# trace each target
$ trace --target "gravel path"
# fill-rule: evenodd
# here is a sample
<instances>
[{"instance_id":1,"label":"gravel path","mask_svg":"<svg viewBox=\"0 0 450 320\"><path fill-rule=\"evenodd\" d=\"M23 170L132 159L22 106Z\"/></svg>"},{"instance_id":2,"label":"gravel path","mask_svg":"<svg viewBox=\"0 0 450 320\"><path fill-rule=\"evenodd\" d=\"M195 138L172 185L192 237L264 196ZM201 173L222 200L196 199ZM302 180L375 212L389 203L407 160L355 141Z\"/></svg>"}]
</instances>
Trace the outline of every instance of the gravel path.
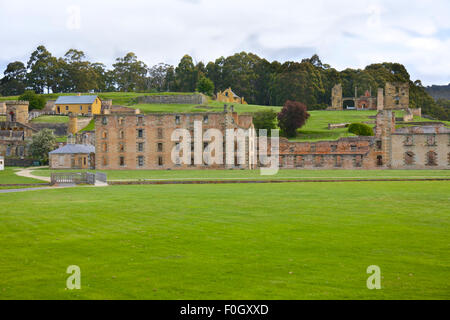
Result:
<instances>
[{"instance_id":1,"label":"gravel path","mask_svg":"<svg viewBox=\"0 0 450 320\"><path fill-rule=\"evenodd\" d=\"M48 168L46 167L32 167L30 168L22 169L18 171L15 172L15 174L19 176L31 178L43 181L50 182L50 177L46 177L36 176L32 174L32 171L41 168Z\"/></svg>"}]
</instances>

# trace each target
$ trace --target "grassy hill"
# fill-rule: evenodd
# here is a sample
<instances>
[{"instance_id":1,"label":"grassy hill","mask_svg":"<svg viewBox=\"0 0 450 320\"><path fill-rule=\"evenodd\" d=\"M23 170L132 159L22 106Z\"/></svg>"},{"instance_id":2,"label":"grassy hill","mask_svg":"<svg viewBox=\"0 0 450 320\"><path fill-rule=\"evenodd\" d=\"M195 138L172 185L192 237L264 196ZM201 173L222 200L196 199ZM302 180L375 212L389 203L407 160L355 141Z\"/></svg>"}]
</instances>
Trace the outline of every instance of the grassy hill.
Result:
<instances>
[{"instance_id":1,"label":"grassy hill","mask_svg":"<svg viewBox=\"0 0 450 320\"><path fill-rule=\"evenodd\" d=\"M345 128L330 130L328 128L328 124L375 121L369 117L376 115L377 110L365 111L345 110L347 111L309 111L311 116L306 125L300 129L297 137L292 141L310 141L335 140L341 137L353 136ZM175 112L222 112L224 103L210 100L205 105L191 104L138 104L137 99L139 96L156 95L192 94L190 93L176 93L172 92L158 93L113 92L107 92L103 93L95 93L102 99L111 99L114 105L122 105L137 109L145 114L152 113ZM234 110L239 113L250 113L265 110L272 109L277 112L281 110L281 106L244 105L234 103ZM41 117L32 121L36 122L52 122L67 121L62 118L51 118ZM56 99L61 95L73 95L73 93L65 94L48 94L43 96L48 100ZM12 97L0 97L0 101L18 99L13 95ZM431 121L425 118L415 117L415 121ZM93 123L92 123L84 130L93 130ZM396 111L396 116L402 116L403 111ZM92 93L85 93L82 95L88 95ZM446 123L450 126L450 121ZM374 126L373 123L368 125Z\"/></svg>"}]
</instances>

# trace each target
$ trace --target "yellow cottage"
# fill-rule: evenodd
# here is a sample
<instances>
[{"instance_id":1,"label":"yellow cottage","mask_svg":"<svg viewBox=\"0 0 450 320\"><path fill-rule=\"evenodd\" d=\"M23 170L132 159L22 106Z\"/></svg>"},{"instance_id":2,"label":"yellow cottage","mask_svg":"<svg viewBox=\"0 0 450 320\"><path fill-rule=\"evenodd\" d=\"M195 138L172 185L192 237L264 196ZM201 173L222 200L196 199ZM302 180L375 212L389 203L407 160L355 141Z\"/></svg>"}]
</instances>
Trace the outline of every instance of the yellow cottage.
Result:
<instances>
[{"instance_id":1,"label":"yellow cottage","mask_svg":"<svg viewBox=\"0 0 450 320\"><path fill-rule=\"evenodd\" d=\"M79 95L75 96L61 96L56 100L54 109L57 114L68 114L70 113L80 115L97 114L101 114L101 100L97 96L89 95L84 96Z\"/></svg>"},{"instance_id":2,"label":"yellow cottage","mask_svg":"<svg viewBox=\"0 0 450 320\"><path fill-rule=\"evenodd\" d=\"M221 102L232 103L247 104L247 103L243 97L242 98L237 95L233 92L231 88L229 88L225 90L217 93L217 101Z\"/></svg>"}]
</instances>

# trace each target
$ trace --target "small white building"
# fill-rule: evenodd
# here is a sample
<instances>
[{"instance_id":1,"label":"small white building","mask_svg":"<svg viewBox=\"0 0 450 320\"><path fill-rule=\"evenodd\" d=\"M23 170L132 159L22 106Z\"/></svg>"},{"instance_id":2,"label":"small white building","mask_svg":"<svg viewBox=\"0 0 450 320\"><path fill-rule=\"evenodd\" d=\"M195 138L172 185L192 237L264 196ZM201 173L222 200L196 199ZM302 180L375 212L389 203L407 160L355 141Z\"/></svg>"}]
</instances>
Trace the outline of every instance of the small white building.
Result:
<instances>
[{"instance_id":1,"label":"small white building","mask_svg":"<svg viewBox=\"0 0 450 320\"><path fill-rule=\"evenodd\" d=\"M4 169L4 157L2 156L0 156L0 171L3 171Z\"/></svg>"}]
</instances>

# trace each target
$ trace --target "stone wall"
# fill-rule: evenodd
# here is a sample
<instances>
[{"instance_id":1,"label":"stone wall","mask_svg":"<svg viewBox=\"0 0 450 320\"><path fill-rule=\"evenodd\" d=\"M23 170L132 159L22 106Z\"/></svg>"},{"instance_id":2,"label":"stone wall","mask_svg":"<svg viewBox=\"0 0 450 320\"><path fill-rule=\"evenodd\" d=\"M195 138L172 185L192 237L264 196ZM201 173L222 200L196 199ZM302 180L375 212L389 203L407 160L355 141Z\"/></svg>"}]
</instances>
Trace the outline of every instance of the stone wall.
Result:
<instances>
[{"instance_id":1,"label":"stone wall","mask_svg":"<svg viewBox=\"0 0 450 320\"><path fill-rule=\"evenodd\" d=\"M5 158L5 166L24 167L28 167L33 165L35 161L39 162L39 160L29 159L11 158Z\"/></svg>"},{"instance_id":2,"label":"stone wall","mask_svg":"<svg viewBox=\"0 0 450 320\"><path fill-rule=\"evenodd\" d=\"M194 94L181 94L159 95L154 95L144 96L138 97L138 103L141 104L207 104L207 97L202 94L196 93Z\"/></svg>"},{"instance_id":3,"label":"stone wall","mask_svg":"<svg viewBox=\"0 0 450 320\"><path fill-rule=\"evenodd\" d=\"M68 133L68 124L66 123L30 123L31 127L39 131L43 129L48 129L53 130L55 135L58 136L66 136Z\"/></svg>"},{"instance_id":4,"label":"stone wall","mask_svg":"<svg viewBox=\"0 0 450 320\"><path fill-rule=\"evenodd\" d=\"M382 156L381 150L377 150L375 137L351 137L349 138L344 138L334 141L304 142L290 142L284 138L280 138L280 168L312 169L376 169L384 166L383 161L378 161L378 157Z\"/></svg>"}]
</instances>

